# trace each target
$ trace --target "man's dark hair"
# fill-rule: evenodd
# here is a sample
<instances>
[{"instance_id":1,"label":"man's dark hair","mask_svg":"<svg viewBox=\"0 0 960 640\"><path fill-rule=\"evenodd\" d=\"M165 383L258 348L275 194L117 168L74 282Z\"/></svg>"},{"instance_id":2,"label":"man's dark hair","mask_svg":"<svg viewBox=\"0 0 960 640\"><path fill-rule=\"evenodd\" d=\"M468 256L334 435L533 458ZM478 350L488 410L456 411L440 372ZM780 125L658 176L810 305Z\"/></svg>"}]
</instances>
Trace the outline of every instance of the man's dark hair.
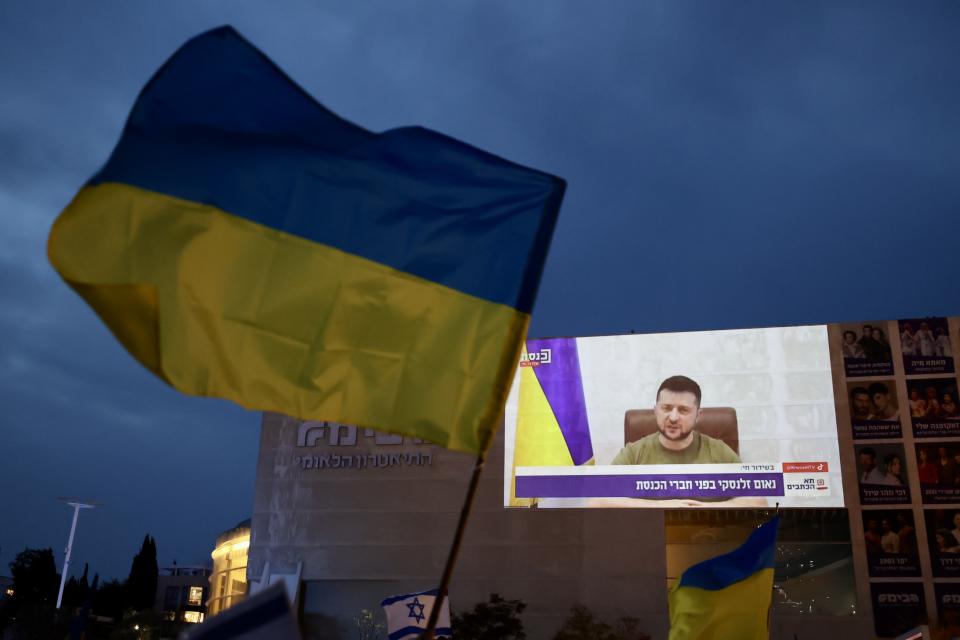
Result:
<instances>
[{"instance_id":1,"label":"man's dark hair","mask_svg":"<svg viewBox=\"0 0 960 640\"><path fill-rule=\"evenodd\" d=\"M865 447L858 452L858 455L867 455L874 459L876 458L876 453L874 449L869 447Z\"/></svg>"},{"instance_id":2,"label":"man's dark hair","mask_svg":"<svg viewBox=\"0 0 960 640\"><path fill-rule=\"evenodd\" d=\"M665 389L677 393L687 392L692 393L695 397L697 406L700 406L702 396L700 387L697 382L685 376L678 375L669 377L662 382L657 391L656 400L659 401L660 392Z\"/></svg>"},{"instance_id":3,"label":"man's dark hair","mask_svg":"<svg viewBox=\"0 0 960 640\"><path fill-rule=\"evenodd\" d=\"M889 389L887 385L883 383L879 382L875 382L870 384L868 389L868 393L871 397L877 394L889 395Z\"/></svg>"},{"instance_id":4,"label":"man's dark hair","mask_svg":"<svg viewBox=\"0 0 960 640\"><path fill-rule=\"evenodd\" d=\"M850 394L850 399L852 400L858 395L865 395L869 396L871 395L867 388L860 386L858 386L851 389Z\"/></svg>"},{"instance_id":5,"label":"man's dark hair","mask_svg":"<svg viewBox=\"0 0 960 640\"><path fill-rule=\"evenodd\" d=\"M854 331L848 330L846 331L844 331L843 335L845 339L847 335L852 335L855 339L857 336L857 335Z\"/></svg>"},{"instance_id":6,"label":"man's dark hair","mask_svg":"<svg viewBox=\"0 0 960 640\"><path fill-rule=\"evenodd\" d=\"M873 326L869 324L864 324L862 327L862 329L866 329L868 328L872 330L873 328Z\"/></svg>"}]
</instances>

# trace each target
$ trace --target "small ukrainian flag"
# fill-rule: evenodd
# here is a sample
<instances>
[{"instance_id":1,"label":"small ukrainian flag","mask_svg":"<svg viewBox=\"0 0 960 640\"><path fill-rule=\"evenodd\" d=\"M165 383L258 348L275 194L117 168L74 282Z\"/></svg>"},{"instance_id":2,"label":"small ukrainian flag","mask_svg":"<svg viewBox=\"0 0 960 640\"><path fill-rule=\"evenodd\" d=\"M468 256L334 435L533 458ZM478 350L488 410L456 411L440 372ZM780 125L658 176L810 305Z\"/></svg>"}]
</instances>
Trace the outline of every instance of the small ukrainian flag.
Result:
<instances>
[{"instance_id":1,"label":"small ukrainian flag","mask_svg":"<svg viewBox=\"0 0 960 640\"><path fill-rule=\"evenodd\" d=\"M671 626L669 640L766 640L769 636L769 611L771 604L779 515L754 530L743 545L731 552L694 565L685 571L669 596Z\"/></svg>"}]
</instances>

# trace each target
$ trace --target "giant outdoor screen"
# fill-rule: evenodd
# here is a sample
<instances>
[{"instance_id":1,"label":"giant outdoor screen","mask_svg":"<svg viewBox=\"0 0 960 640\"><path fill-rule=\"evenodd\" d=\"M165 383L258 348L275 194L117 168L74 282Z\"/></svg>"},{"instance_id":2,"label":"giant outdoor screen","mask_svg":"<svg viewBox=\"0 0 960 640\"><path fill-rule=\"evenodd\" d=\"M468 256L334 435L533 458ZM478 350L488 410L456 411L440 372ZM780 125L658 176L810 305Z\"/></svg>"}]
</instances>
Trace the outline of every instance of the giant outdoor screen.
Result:
<instances>
[{"instance_id":1,"label":"giant outdoor screen","mask_svg":"<svg viewBox=\"0 0 960 640\"><path fill-rule=\"evenodd\" d=\"M774 507L841 507L843 499L827 326L802 326L782 328L528 340L505 410L505 505L515 507Z\"/></svg>"}]
</instances>

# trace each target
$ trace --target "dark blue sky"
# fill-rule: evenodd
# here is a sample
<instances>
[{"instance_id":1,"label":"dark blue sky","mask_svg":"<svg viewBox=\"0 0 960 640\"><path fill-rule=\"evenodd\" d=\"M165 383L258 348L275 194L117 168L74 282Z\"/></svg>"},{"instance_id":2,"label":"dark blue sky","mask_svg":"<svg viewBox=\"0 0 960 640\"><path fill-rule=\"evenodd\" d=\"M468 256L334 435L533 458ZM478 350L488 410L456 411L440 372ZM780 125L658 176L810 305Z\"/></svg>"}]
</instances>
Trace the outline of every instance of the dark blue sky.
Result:
<instances>
[{"instance_id":1,"label":"dark blue sky","mask_svg":"<svg viewBox=\"0 0 960 640\"><path fill-rule=\"evenodd\" d=\"M103 501L104 508L82 514L73 561L109 577L124 577L145 533L157 538L161 563L205 563L216 535L250 514L260 418L222 401L183 398L136 365L80 300L61 282L45 259L46 234L54 217L109 155L140 86L184 40L210 27L230 22L330 109L371 130L418 123L567 179L569 186L533 318L532 335L574 335L776 325L960 313L957 254L960 231L960 5L950 2L771 3L639 2L306 2L8 2L0 4L0 526L0 574L24 546L64 548L71 514L55 497L74 495Z\"/></svg>"}]
</instances>

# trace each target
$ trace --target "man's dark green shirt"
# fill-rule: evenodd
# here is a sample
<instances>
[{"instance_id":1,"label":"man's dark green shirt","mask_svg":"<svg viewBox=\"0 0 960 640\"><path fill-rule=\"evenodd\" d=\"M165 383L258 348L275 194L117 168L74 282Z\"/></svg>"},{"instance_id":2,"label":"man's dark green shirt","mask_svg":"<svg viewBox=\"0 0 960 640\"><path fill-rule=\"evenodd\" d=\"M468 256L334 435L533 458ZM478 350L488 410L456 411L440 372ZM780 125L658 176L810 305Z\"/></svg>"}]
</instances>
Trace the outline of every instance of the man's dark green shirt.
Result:
<instances>
[{"instance_id":1,"label":"man's dark green shirt","mask_svg":"<svg viewBox=\"0 0 960 640\"><path fill-rule=\"evenodd\" d=\"M740 457L729 446L722 441L694 431L692 444L682 450L676 451L664 448L659 439L660 432L656 432L624 446L610 464L617 465L687 464L716 464L741 463Z\"/></svg>"}]
</instances>

